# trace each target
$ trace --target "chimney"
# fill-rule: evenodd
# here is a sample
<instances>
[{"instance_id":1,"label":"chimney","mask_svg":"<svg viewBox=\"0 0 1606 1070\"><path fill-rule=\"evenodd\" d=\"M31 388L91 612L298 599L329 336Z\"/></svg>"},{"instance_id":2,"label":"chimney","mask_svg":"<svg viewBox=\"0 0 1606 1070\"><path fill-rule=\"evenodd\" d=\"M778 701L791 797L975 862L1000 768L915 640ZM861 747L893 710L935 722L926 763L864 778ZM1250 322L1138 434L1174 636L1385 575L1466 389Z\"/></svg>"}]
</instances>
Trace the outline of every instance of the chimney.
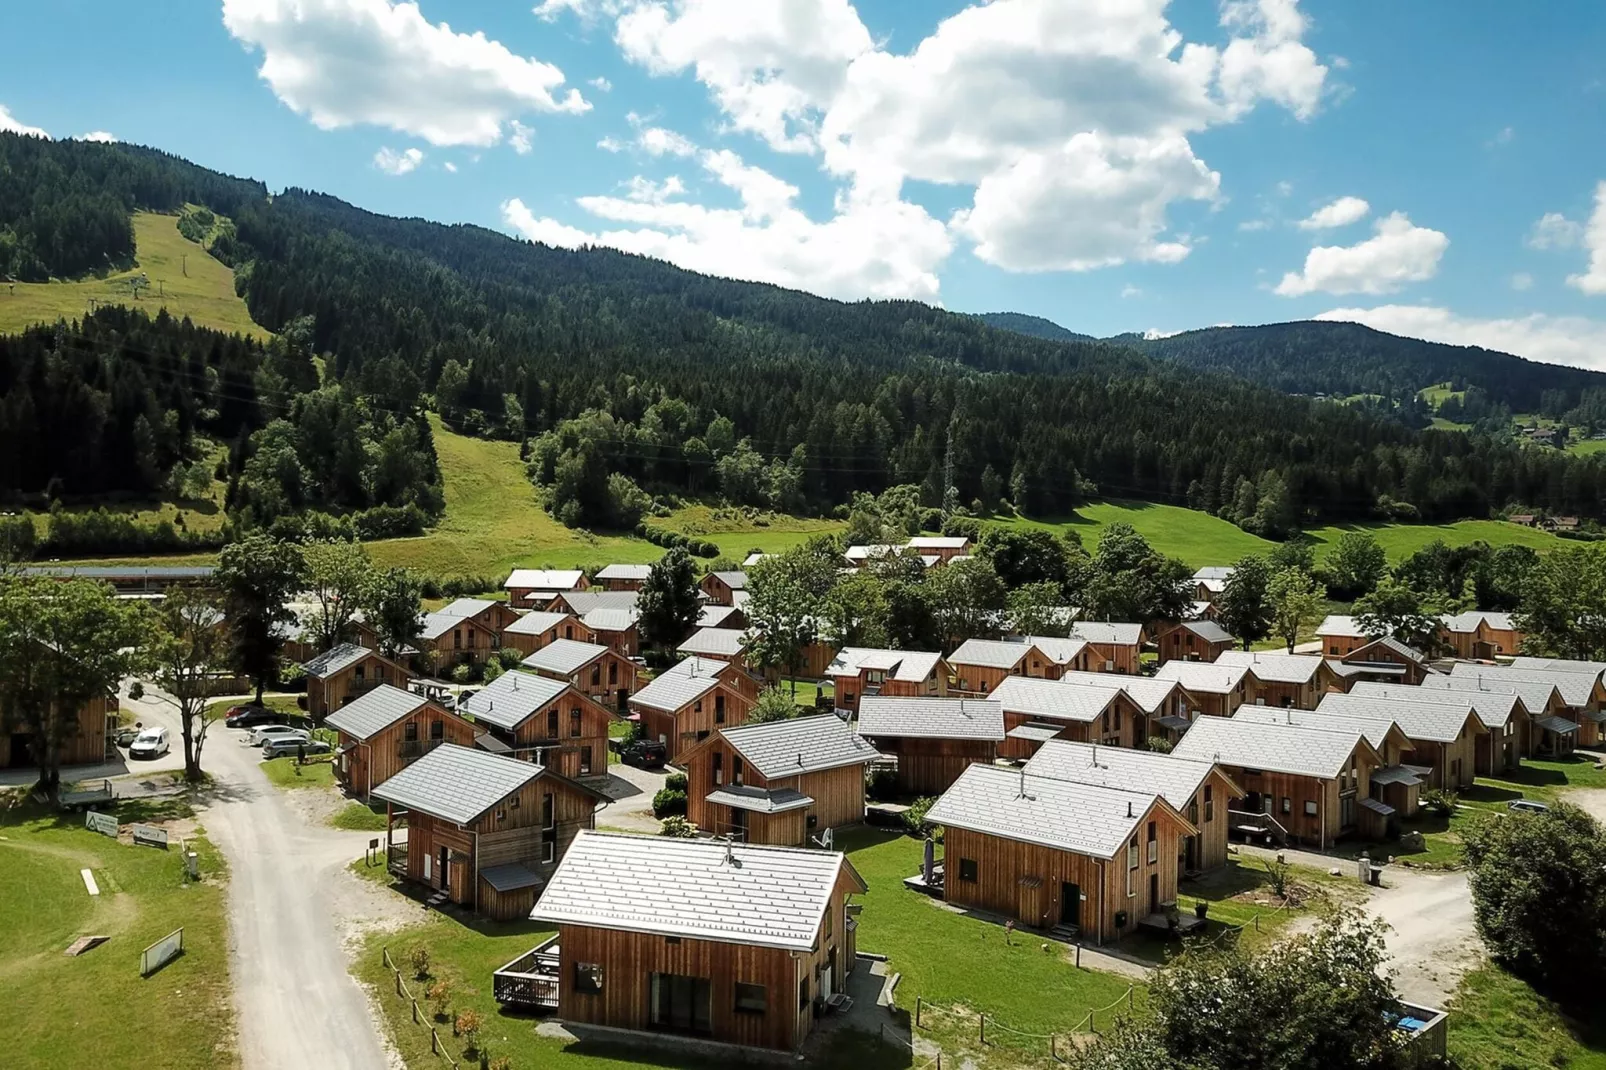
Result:
<instances>
[{"instance_id":1,"label":"chimney","mask_svg":"<svg viewBox=\"0 0 1606 1070\"><path fill-rule=\"evenodd\" d=\"M1135 818L1132 803L1129 799L1127 802L1127 818Z\"/></svg>"}]
</instances>

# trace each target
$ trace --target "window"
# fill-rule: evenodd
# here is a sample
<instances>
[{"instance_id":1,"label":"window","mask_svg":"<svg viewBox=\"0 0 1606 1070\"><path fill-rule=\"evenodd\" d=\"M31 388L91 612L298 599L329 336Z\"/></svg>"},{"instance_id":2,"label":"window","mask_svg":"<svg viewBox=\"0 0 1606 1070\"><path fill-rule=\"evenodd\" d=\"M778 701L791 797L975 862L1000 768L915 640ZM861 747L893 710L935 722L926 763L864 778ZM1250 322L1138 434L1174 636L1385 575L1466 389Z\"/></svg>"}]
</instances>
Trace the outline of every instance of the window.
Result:
<instances>
[{"instance_id":1,"label":"window","mask_svg":"<svg viewBox=\"0 0 1606 1070\"><path fill-rule=\"evenodd\" d=\"M454 629L453 634L453 643L454 649L458 650L462 649L462 634L460 629Z\"/></svg>"},{"instance_id":2,"label":"window","mask_svg":"<svg viewBox=\"0 0 1606 1070\"><path fill-rule=\"evenodd\" d=\"M547 736L551 738L556 738L560 734L559 723L559 709L555 706L547 711Z\"/></svg>"},{"instance_id":3,"label":"window","mask_svg":"<svg viewBox=\"0 0 1606 1070\"><path fill-rule=\"evenodd\" d=\"M1305 815L1313 817L1317 815L1318 809L1318 803L1314 800L1307 800L1305 803Z\"/></svg>"},{"instance_id":4,"label":"window","mask_svg":"<svg viewBox=\"0 0 1606 1070\"><path fill-rule=\"evenodd\" d=\"M693 702L693 713L702 713L702 701L700 697Z\"/></svg>"},{"instance_id":5,"label":"window","mask_svg":"<svg viewBox=\"0 0 1606 1070\"><path fill-rule=\"evenodd\" d=\"M582 719L583 715L581 707L575 707L571 709L570 718L570 737L580 737L582 734Z\"/></svg>"},{"instance_id":6,"label":"window","mask_svg":"<svg viewBox=\"0 0 1606 1070\"><path fill-rule=\"evenodd\" d=\"M436 719L432 721L430 727L430 739L437 741L444 740L444 721Z\"/></svg>"},{"instance_id":7,"label":"window","mask_svg":"<svg viewBox=\"0 0 1606 1070\"><path fill-rule=\"evenodd\" d=\"M510 809L517 810L520 806L520 795L516 793L509 799L509 805Z\"/></svg>"},{"instance_id":8,"label":"window","mask_svg":"<svg viewBox=\"0 0 1606 1070\"><path fill-rule=\"evenodd\" d=\"M618 683L618 663L615 661L609 661L608 677L610 685L614 685Z\"/></svg>"},{"instance_id":9,"label":"window","mask_svg":"<svg viewBox=\"0 0 1606 1070\"><path fill-rule=\"evenodd\" d=\"M1205 807L1204 816L1206 822L1213 821L1213 809L1212 786L1206 785L1204 791L1204 797Z\"/></svg>"},{"instance_id":10,"label":"window","mask_svg":"<svg viewBox=\"0 0 1606 1070\"><path fill-rule=\"evenodd\" d=\"M542 829L555 829L555 796L549 792L542 795Z\"/></svg>"},{"instance_id":11,"label":"window","mask_svg":"<svg viewBox=\"0 0 1606 1070\"><path fill-rule=\"evenodd\" d=\"M1291 799L1288 797L1281 797L1281 812L1286 815L1291 813Z\"/></svg>"},{"instance_id":12,"label":"window","mask_svg":"<svg viewBox=\"0 0 1606 1070\"><path fill-rule=\"evenodd\" d=\"M574 987L576 992L582 994L597 994L602 992L603 986L603 966L598 963L589 963L575 962Z\"/></svg>"},{"instance_id":13,"label":"window","mask_svg":"<svg viewBox=\"0 0 1606 1070\"><path fill-rule=\"evenodd\" d=\"M1197 825L1199 822L1199 804L1196 796L1194 799L1190 800L1188 812L1188 820L1193 824Z\"/></svg>"},{"instance_id":14,"label":"window","mask_svg":"<svg viewBox=\"0 0 1606 1070\"><path fill-rule=\"evenodd\" d=\"M581 775L586 775L592 772L592 764L593 748L589 745L581 747L580 768Z\"/></svg>"},{"instance_id":15,"label":"window","mask_svg":"<svg viewBox=\"0 0 1606 1070\"><path fill-rule=\"evenodd\" d=\"M507 813L506 809L499 808L495 814L495 820L499 823L506 821Z\"/></svg>"},{"instance_id":16,"label":"window","mask_svg":"<svg viewBox=\"0 0 1606 1070\"><path fill-rule=\"evenodd\" d=\"M716 694L715 699L715 722L722 725L726 720L725 699L723 694Z\"/></svg>"},{"instance_id":17,"label":"window","mask_svg":"<svg viewBox=\"0 0 1606 1070\"><path fill-rule=\"evenodd\" d=\"M1103 713L1102 718L1102 727L1104 731L1108 732L1111 727L1110 712L1107 708Z\"/></svg>"},{"instance_id":18,"label":"window","mask_svg":"<svg viewBox=\"0 0 1606 1070\"><path fill-rule=\"evenodd\" d=\"M833 909L827 909L824 915L824 937L829 940L833 934Z\"/></svg>"},{"instance_id":19,"label":"window","mask_svg":"<svg viewBox=\"0 0 1606 1070\"><path fill-rule=\"evenodd\" d=\"M1137 838L1133 837L1128 846L1127 858L1128 870L1136 869L1139 863L1138 844Z\"/></svg>"},{"instance_id":20,"label":"window","mask_svg":"<svg viewBox=\"0 0 1606 1070\"><path fill-rule=\"evenodd\" d=\"M1150 821L1147 827L1147 849L1148 861L1151 865L1158 861L1157 822Z\"/></svg>"},{"instance_id":21,"label":"window","mask_svg":"<svg viewBox=\"0 0 1606 1070\"><path fill-rule=\"evenodd\" d=\"M542 863L550 864L556 861L557 829L555 811L555 796L549 792L542 796Z\"/></svg>"},{"instance_id":22,"label":"window","mask_svg":"<svg viewBox=\"0 0 1606 1070\"><path fill-rule=\"evenodd\" d=\"M418 741L418 725L416 721L408 721L404 727L404 740L409 743Z\"/></svg>"},{"instance_id":23,"label":"window","mask_svg":"<svg viewBox=\"0 0 1606 1070\"><path fill-rule=\"evenodd\" d=\"M600 685L601 681L601 663L593 665L591 675L591 683L593 686Z\"/></svg>"},{"instance_id":24,"label":"window","mask_svg":"<svg viewBox=\"0 0 1606 1070\"><path fill-rule=\"evenodd\" d=\"M716 751L712 756L711 769L711 774L712 784L717 787L723 784L723 754Z\"/></svg>"},{"instance_id":25,"label":"window","mask_svg":"<svg viewBox=\"0 0 1606 1070\"><path fill-rule=\"evenodd\" d=\"M564 630L564 638L572 640L573 638L573 628L569 625L565 625Z\"/></svg>"},{"instance_id":26,"label":"window","mask_svg":"<svg viewBox=\"0 0 1606 1070\"><path fill-rule=\"evenodd\" d=\"M810 988L808 979L805 977L799 981L799 1008L804 1009L808 1008L810 1003Z\"/></svg>"},{"instance_id":27,"label":"window","mask_svg":"<svg viewBox=\"0 0 1606 1070\"><path fill-rule=\"evenodd\" d=\"M733 756L732 767L732 777L734 785L740 785L743 783L744 765L742 758L738 756Z\"/></svg>"},{"instance_id":28,"label":"window","mask_svg":"<svg viewBox=\"0 0 1606 1070\"><path fill-rule=\"evenodd\" d=\"M978 878L977 861L970 859L960 859L959 866L959 880L969 882L976 882Z\"/></svg>"},{"instance_id":29,"label":"window","mask_svg":"<svg viewBox=\"0 0 1606 1070\"><path fill-rule=\"evenodd\" d=\"M734 987L734 1009L738 1012L764 1014L767 1010L767 990L765 986L741 982L735 982Z\"/></svg>"},{"instance_id":30,"label":"window","mask_svg":"<svg viewBox=\"0 0 1606 1070\"><path fill-rule=\"evenodd\" d=\"M1121 708L1117 705L1114 710L1114 727L1115 731L1119 732L1121 728Z\"/></svg>"}]
</instances>

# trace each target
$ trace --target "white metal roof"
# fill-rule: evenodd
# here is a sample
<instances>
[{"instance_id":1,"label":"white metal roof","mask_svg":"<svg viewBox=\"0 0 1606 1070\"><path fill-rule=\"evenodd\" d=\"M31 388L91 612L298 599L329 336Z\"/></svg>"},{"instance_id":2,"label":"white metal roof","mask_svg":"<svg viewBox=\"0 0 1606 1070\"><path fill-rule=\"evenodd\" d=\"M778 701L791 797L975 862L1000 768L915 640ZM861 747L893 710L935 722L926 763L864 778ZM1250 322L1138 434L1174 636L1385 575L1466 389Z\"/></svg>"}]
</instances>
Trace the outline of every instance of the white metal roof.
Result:
<instances>
[{"instance_id":1,"label":"white metal roof","mask_svg":"<svg viewBox=\"0 0 1606 1070\"><path fill-rule=\"evenodd\" d=\"M1027 635L1022 641L1037 647L1049 661L1062 666L1068 664L1078 656L1088 645L1086 639Z\"/></svg>"},{"instance_id":2,"label":"white metal roof","mask_svg":"<svg viewBox=\"0 0 1606 1070\"><path fill-rule=\"evenodd\" d=\"M1025 764L1025 771L1031 775L1162 796L1173 808L1185 813L1187 805L1215 767L1213 763L1188 759L1146 750L1112 747L1062 740L1050 740Z\"/></svg>"},{"instance_id":3,"label":"white metal roof","mask_svg":"<svg viewBox=\"0 0 1606 1070\"><path fill-rule=\"evenodd\" d=\"M1565 705L1580 708L1591 700L1599 675L1553 670L1481 665L1458 662L1452 666L1451 676L1458 679L1466 679L1493 684L1510 683L1514 686L1520 681L1535 683L1549 683L1555 687Z\"/></svg>"},{"instance_id":4,"label":"white metal roof","mask_svg":"<svg viewBox=\"0 0 1606 1070\"><path fill-rule=\"evenodd\" d=\"M520 664L532 669L568 676L609 651L609 647L568 639L556 639L544 647L539 649L525 658Z\"/></svg>"},{"instance_id":5,"label":"white metal roof","mask_svg":"<svg viewBox=\"0 0 1606 1070\"><path fill-rule=\"evenodd\" d=\"M1336 723L1330 730L1299 725L1271 724L1233 718L1202 716L1196 720L1172 751L1173 756L1200 761L1210 761L1238 768L1248 768L1322 778L1334 778L1346 767L1356 747L1370 744L1361 730Z\"/></svg>"},{"instance_id":6,"label":"white metal roof","mask_svg":"<svg viewBox=\"0 0 1606 1070\"><path fill-rule=\"evenodd\" d=\"M361 740L365 740L416 711L428 702L424 696L386 684L382 684L329 714L325 725Z\"/></svg>"},{"instance_id":7,"label":"white metal roof","mask_svg":"<svg viewBox=\"0 0 1606 1070\"><path fill-rule=\"evenodd\" d=\"M1217 581L1224 582L1230 578L1235 570L1233 566L1206 566L1200 568L1194 573L1192 578L1196 581Z\"/></svg>"},{"instance_id":8,"label":"white metal roof","mask_svg":"<svg viewBox=\"0 0 1606 1070\"><path fill-rule=\"evenodd\" d=\"M453 629L461 626L468 615L451 614L444 611L436 611L426 614L422 619L419 632L421 638L431 640L439 639Z\"/></svg>"},{"instance_id":9,"label":"white metal roof","mask_svg":"<svg viewBox=\"0 0 1606 1070\"><path fill-rule=\"evenodd\" d=\"M987 668L1010 669L1033 652L1033 647L1028 643L997 640L969 639L946 657L951 666L977 666Z\"/></svg>"},{"instance_id":10,"label":"white metal roof","mask_svg":"<svg viewBox=\"0 0 1606 1070\"><path fill-rule=\"evenodd\" d=\"M533 611L523 615L503 629L504 633L539 635L559 625L565 620L571 618L571 614L559 612Z\"/></svg>"},{"instance_id":11,"label":"white metal roof","mask_svg":"<svg viewBox=\"0 0 1606 1070\"><path fill-rule=\"evenodd\" d=\"M574 615L581 616L597 608L622 609L634 609L639 603L640 591L564 591L556 594Z\"/></svg>"},{"instance_id":12,"label":"white metal roof","mask_svg":"<svg viewBox=\"0 0 1606 1070\"><path fill-rule=\"evenodd\" d=\"M1175 680L1152 677L1082 671L1066 671L1060 679L1061 685L1121 690L1146 714L1153 714L1161 710L1164 704L1175 692L1179 685Z\"/></svg>"},{"instance_id":13,"label":"white metal roof","mask_svg":"<svg viewBox=\"0 0 1606 1070\"><path fill-rule=\"evenodd\" d=\"M703 606L700 611L697 623L698 628L715 627L720 627L729 617L741 611L735 606L728 606L711 603Z\"/></svg>"},{"instance_id":14,"label":"white metal roof","mask_svg":"<svg viewBox=\"0 0 1606 1070\"><path fill-rule=\"evenodd\" d=\"M1516 629L1510 613L1471 610L1456 614L1446 614L1441 616L1441 620L1447 630L1454 633L1474 633L1482 623L1492 630L1510 631Z\"/></svg>"},{"instance_id":15,"label":"white metal roof","mask_svg":"<svg viewBox=\"0 0 1606 1070\"><path fill-rule=\"evenodd\" d=\"M1223 666L1240 666L1248 669L1262 682L1306 684L1314 680L1324 661L1320 656L1253 651L1225 650L1217 658L1215 664Z\"/></svg>"},{"instance_id":16,"label":"white metal roof","mask_svg":"<svg viewBox=\"0 0 1606 1070\"><path fill-rule=\"evenodd\" d=\"M589 611L581 618L581 622L590 630L596 632L625 632L638 623L640 615L638 610L633 608L625 609L598 607Z\"/></svg>"},{"instance_id":17,"label":"white metal roof","mask_svg":"<svg viewBox=\"0 0 1606 1070\"><path fill-rule=\"evenodd\" d=\"M1359 730L1371 745L1381 753L1391 728L1399 727L1393 722L1384 719L1347 716L1334 712L1320 713L1316 711L1256 705L1244 705L1231 716L1235 719L1265 724L1298 726L1321 730Z\"/></svg>"},{"instance_id":18,"label":"white metal roof","mask_svg":"<svg viewBox=\"0 0 1606 1070\"><path fill-rule=\"evenodd\" d=\"M920 682L931 676L937 665L943 659L940 653L872 648L846 647L838 651L826 671L826 675L855 675L866 669L886 671L892 679L905 682Z\"/></svg>"},{"instance_id":19,"label":"white metal roof","mask_svg":"<svg viewBox=\"0 0 1606 1070\"><path fill-rule=\"evenodd\" d=\"M629 697L629 704L645 706L650 709L672 712L680 709L716 688L721 681L710 671L699 674L667 672L660 675Z\"/></svg>"},{"instance_id":20,"label":"white metal roof","mask_svg":"<svg viewBox=\"0 0 1606 1070\"><path fill-rule=\"evenodd\" d=\"M1223 627L1214 621L1206 619L1200 619L1180 622L1179 627L1189 630L1208 643L1230 642L1235 641L1235 637Z\"/></svg>"},{"instance_id":21,"label":"white metal roof","mask_svg":"<svg viewBox=\"0 0 1606 1070\"><path fill-rule=\"evenodd\" d=\"M1518 698L1532 716L1542 715L1550 706L1553 699L1560 703L1560 697L1553 682L1542 680L1520 680L1508 679L1495 682L1457 675L1433 674L1424 678L1420 686L1425 690L1465 691L1470 693L1511 694Z\"/></svg>"},{"instance_id":22,"label":"white metal roof","mask_svg":"<svg viewBox=\"0 0 1606 1070\"><path fill-rule=\"evenodd\" d=\"M710 574L723 582L734 591L745 589L747 584L747 576L744 571L734 570L714 572Z\"/></svg>"},{"instance_id":23,"label":"white metal roof","mask_svg":"<svg viewBox=\"0 0 1606 1070\"><path fill-rule=\"evenodd\" d=\"M453 616L466 617L476 615L492 607L497 604L496 600L469 598L464 597L455 599L435 612Z\"/></svg>"},{"instance_id":24,"label":"white metal roof","mask_svg":"<svg viewBox=\"0 0 1606 1070\"><path fill-rule=\"evenodd\" d=\"M652 566L648 564L622 564L616 563L607 565L595 574L594 579L598 580L645 581L650 575Z\"/></svg>"},{"instance_id":25,"label":"white metal roof","mask_svg":"<svg viewBox=\"0 0 1606 1070\"><path fill-rule=\"evenodd\" d=\"M1141 643L1143 625L1137 623L1076 621L1071 627L1072 636L1093 644L1135 646Z\"/></svg>"},{"instance_id":26,"label":"white metal roof","mask_svg":"<svg viewBox=\"0 0 1606 1070\"><path fill-rule=\"evenodd\" d=\"M909 539L907 545L911 548L919 550L938 550L945 549L960 550L966 548L970 541L968 537L960 536L917 536Z\"/></svg>"},{"instance_id":27,"label":"white metal roof","mask_svg":"<svg viewBox=\"0 0 1606 1070\"><path fill-rule=\"evenodd\" d=\"M1316 630L1316 634L1321 637L1333 637L1366 638L1365 633L1360 629L1357 617L1350 615L1327 615Z\"/></svg>"},{"instance_id":28,"label":"white metal roof","mask_svg":"<svg viewBox=\"0 0 1606 1070\"><path fill-rule=\"evenodd\" d=\"M1024 715L1037 719L1061 721L1091 722L1109 708L1121 691L1119 687L1095 687L1068 685L1064 682L1037 678L1011 676L1000 682L987 697L1007 712Z\"/></svg>"},{"instance_id":29,"label":"white metal roof","mask_svg":"<svg viewBox=\"0 0 1606 1070\"><path fill-rule=\"evenodd\" d=\"M1249 671L1247 667L1229 664L1171 660L1160 665L1155 674L1155 679L1175 681L1190 692L1212 694L1229 694L1241 685Z\"/></svg>"},{"instance_id":30,"label":"white metal roof","mask_svg":"<svg viewBox=\"0 0 1606 1070\"><path fill-rule=\"evenodd\" d=\"M355 643L341 643L311 659L302 666L307 676L327 677L359 663L376 652Z\"/></svg>"},{"instance_id":31,"label":"white metal roof","mask_svg":"<svg viewBox=\"0 0 1606 1070\"><path fill-rule=\"evenodd\" d=\"M584 573L580 570L558 570L522 568L512 570L503 586L507 588L531 588L545 590L561 591L573 589L581 582Z\"/></svg>"},{"instance_id":32,"label":"white metal roof","mask_svg":"<svg viewBox=\"0 0 1606 1070\"><path fill-rule=\"evenodd\" d=\"M677 648L677 652L683 654L701 654L735 656L741 654L745 647L743 640L747 632L739 629L717 628L699 628Z\"/></svg>"},{"instance_id":33,"label":"white metal roof","mask_svg":"<svg viewBox=\"0 0 1606 1070\"><path fill-rule=\"evenodd\" d=\"M842 853L803 848L727 844L721 841L581 831L572 842L531 914L532 920L802 951L815 947L824 914L847 863Z\"/></svg>"},{"instance_id":34,"label":"white metal roof","mask_svg":"<svg viewBox=\"0 0 1606 1070\"><path fill-rule=\"evenodd\" d=\"M859 700L858 731L866 737L883 737L961 739L1002 741L1005 737L1002 708L998 702L989 700L934 697L905 697L865 696Z\"/></svg>"},{"instance_id":35,"label":"white metal roof","mask_svg":"<svg viewBox=\"0 0 1606 1070\"><path fill-rule=\"evenodd\" d=\"M1351 717L1392 720L1412 739L1446 743L1457 741L1472 724L1479 733L1485 729L1470 701L1450 702L1412 701L1361 694L1330 693L1322 697L1317 709L1317 713L1335 713Z\"/></svg>"},{"instance_id":36,"label":"white metal roof","mask_svg":"<svg viewBox=\"0 0 1606 1070\"><path fill-rule=\"evenodd\" d=\"M806 808L814 803L813 798L790 788L766 789L744 785L728 785L710 792L705 801L747 811L768 814L782 813Z\"/></svg>"},{"instance_id":37,"label":"white metal roof","mask_svg":"<svg viewBox=\"0 0 1606 1070\"><path fill-rule=\"evenodd\" d=\"M1606 671L1606 663L1586 660L1548 658L1529 656L1518 656L1511 662L1512 668L1558 671L1599 675Z\"/></svg>"},{"instance_id":38,"label":"white metal roof","mask_svg":"<svg viewBox=\"0 0 1606 1070\"><path fill-rule=\"evenodd\" d=\"M828 713L773 722L724 728L721 733L729 744L766 780L871 762L879 756L877 751L837 716Z\"/></svg>"},{"instance_id":39,"label":"white metal roof","mask_svg":"<svg viewBox=\"0 0 1606 1070\"><path fill-rule=\"evenodd\" d=\"M373 797L461 825L469 823L527 783L545 773L544 766L445 742L372 790Z\"/></svg>"},{"instance_id":40,"label":"white metal roof","mask_svg":"<svg viewBox=\"0 0 1606 1070\"><path fill-rule=\"evenodd\" d=\"M659 676L670 675L697 676L720 676L724 678L739 671L728 661L692 655L685 658L663 671Z\"/></svg>"},{"instance_id":41,"label":"white metal roof","mask_svg":"<svg viewBox=\"0 0 1606 1070\"><path fill-rule=\"evenodd\" d=\"M1116 789L1033 775L1021 770L972 764L926 814L930 823L1106 859L1115 857L1130 840L1158 799L1157 794Z\"/></svg>"},{"instance_id":42,"label":"white metal roof","mask_svg":"<svg viewBox=\"0 0 1606 1070\"><path fill-rule=\"evenodd\" d=\"M463 702L462 709L480 722L511 730L548 705L570 686L566 681L513 670L505 673Z\"/></svg>"},{"instance_id":43,"label":"white metal roof","mask_svg":"<svg viewBox=\"0 0 1606 1070\"><path fill-rule=\"evenodd\" d=\"M1479 691L1460 691L1442 690L1366 681L1360 681L1352 687L1350 694L1416 702L1443 702L1458 705L1470 704L1487 728L1500 728L1506 725L1522 701L1516 694Z\"/></svg>"}]
</instances>

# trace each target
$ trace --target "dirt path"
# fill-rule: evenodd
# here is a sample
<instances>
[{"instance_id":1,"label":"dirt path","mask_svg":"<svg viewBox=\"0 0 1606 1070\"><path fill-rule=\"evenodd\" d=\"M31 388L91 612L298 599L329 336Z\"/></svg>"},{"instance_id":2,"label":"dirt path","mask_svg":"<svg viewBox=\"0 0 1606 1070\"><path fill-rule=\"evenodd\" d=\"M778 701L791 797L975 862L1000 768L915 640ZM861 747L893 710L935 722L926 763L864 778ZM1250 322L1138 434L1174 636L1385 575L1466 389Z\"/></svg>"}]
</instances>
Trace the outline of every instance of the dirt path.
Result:
<instances>
[{"instance_id":1,"label":"dirt path","mask_svg":"<svg viewBox=\"0 0 1606 1070\"><path fill-rule=\"evenodd\" d=\"M1606 789L1573 789L1559 794L1559 799L1581 808L1606 825Z\"/></svg>"}]
</instances>

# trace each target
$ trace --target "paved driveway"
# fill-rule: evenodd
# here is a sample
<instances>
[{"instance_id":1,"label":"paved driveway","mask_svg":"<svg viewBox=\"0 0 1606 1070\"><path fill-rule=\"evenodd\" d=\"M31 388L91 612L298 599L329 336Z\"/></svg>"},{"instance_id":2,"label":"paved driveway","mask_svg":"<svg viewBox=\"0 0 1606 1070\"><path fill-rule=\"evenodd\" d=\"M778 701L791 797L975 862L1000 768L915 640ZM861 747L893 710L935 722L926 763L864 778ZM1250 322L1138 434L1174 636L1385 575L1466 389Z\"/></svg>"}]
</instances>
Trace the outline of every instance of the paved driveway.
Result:
<instances>
[{"instance_id":1,"label":"paved driveway","mask_svg":"<svg viewBox=\"0 0 1606 1070\"><path fill-rule=\"evenodd\" d=\"M636 832L657 833L660 824L652 814L652 801L655 794L662 789L671 770L648 771L613 760L609 766L609 776L586 781L588 785L601 791L612 800L608 806L598 811L596 819L597 826Z\"/></svg>"}]
</instances>

